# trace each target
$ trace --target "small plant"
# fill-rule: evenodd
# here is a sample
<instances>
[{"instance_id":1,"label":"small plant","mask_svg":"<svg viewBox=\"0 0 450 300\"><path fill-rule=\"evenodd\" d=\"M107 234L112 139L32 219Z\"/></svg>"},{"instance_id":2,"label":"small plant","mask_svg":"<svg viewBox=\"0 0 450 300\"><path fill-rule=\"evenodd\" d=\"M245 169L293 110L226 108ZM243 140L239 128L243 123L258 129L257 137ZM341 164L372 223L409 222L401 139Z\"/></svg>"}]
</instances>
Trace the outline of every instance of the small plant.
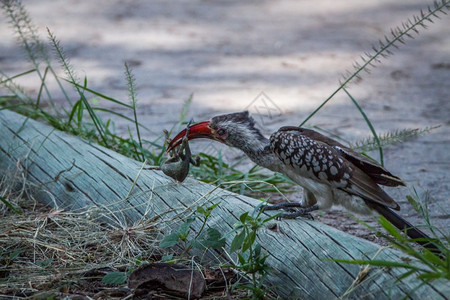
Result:
<instances>
[{"instance_id":1,"label":"small plant","mask_svg":"<svg viewBox=\"0 0 450 300\"><path fill-rule=\"evenodd\" d=\"M217 229L213 228L207 228L205 232L206 225L211 213L219 204L214 204L208 207L198 206L194 215L186 220L176 231L168 235L161 241L159 246L162 248L169 248L181 243L181 245L184 250L181 256L189 251L193 248L200 249L206 249L208 248L219 249L225 246L225 239ZM201 227L193 237L191 234L191 224L199 217L202 223Z\"/></svg>"},{"instance_id":2,"label":"small plant","mask_svg":"<svg viewBox=\"0 0 450 300\"><path fill-rule=\"evenodd\" d=\"M14 205L9 201L5 198L1 196L0 197L0 202L4 204L6 207L12 211L17 214L22 214L22 210Z\"/></svg>"},{"instance_id":3,"label":"small plant","mask_svg":"<svg viewBox=\"0 0 450 300\"><path fill-rule=\"evenodd\" d=\"M0 264L1 266L6 268L7 266L12 264L19 256L25 250L21 249L16 249L9 252L0 253Z\"/></svg>"},{"instance_id":4,"label":"small plant","mask_svg":"<svg viewBox=\"0 0 450 300\"><path fill-rule=\"evenodd\" d=\"M127 280L130 273L131 272L123 272L116 271L106 274L102 279L102 283L109 285L120 285L124 284Z\"/></svg>"},{"instance_id":5,"label":"small plant","mask_svg":"<svg viewBox=\"0 0 450 300\"><path fill-rule=\"evenodd\" d=\"M414 289L417 290L423 285L437 279L450 280L450 239L447 233L440 231L430 223L427 204L428 200L427 196L423 202L414 188L414 194L406 196L407 199L418 213L422 216L431 232L433 237L428 239L421 239L422 242L430 242L437 246L439 253L434 252L426 248L417 248L417 239L408 238L405 232L401 232L382 216L379 217L378 222L388 234L377 232L377 234L388 240L391 245L395 248L412 257L405 258L403 262L373 259L371 260L354 260L334 259L332 261L352 264L367 265L376 267L397 268L404 270L403 274L397 278L397 282L411 276L415 276L423 282ZM360 222L375 232L376 229L361 221ZM413 290L408 294L412 295L415 291Z\"/></svg>"},{"instance_id":6,"label":"small plant","mask_svg":"<svg viewBox=\"0 0 450 300\"><path fill-rule=\"evenodd\" d=\"M230 245L230 253L237 252L238 264L230 265L226 266L240 271L251 278L251 285L247 284L242 284L238 281L235 285L235 288L242 289L246 289L252 291L252 299L263 299L266 293L263 283L270 269L266 262L267 256L269 255L263 253L261 245L256 240L258 230L268 222L276 218L279 214L274 215L265 219L261 217L262 211L258 205L251 215L248 211L244 213L239 217L239 221L235 226L232 232L236 232L236 234Z\"/></svg>"},{"instance_id":7,"label":"small plant","mask_svg":"<svg viewBox=\"0 0 450 300\"><path fill-rule=\"evenodd\" d=\"M131 273L138 267L149 263L150 262L146 260L142 260L142 256L137 256L134 260L134 265L127 267L127 269L125 272L117 271L113 271L108 273L103 277L101 282L108 285L121 285L126 283Z\"/></svg>"},{"instance_id":8,"label":"small plant","mask_svg":"<svg viewBox=\"0 0 450 300\"><path fill-rule=\"evenodd\" d=\"M234 288L241 289L246 289L251 291L253 299L263 299L266 293L263 284L266 277L270 269L266 263L267 254L263 253L261 245L256 241L257 235L257 231L268 222L276 218L279 214L264 219L261 217L262 211L259 205L251 215L248 211L241 215L238 222L230 233L236 233L230 246L230 253L237 252L238 264L227 265L221 266L231 268L239 271L250 277L251 284L242 284L239 280L234 286ZM225 239L217 229L211 228L205 229L207 221L217 204L206 207L198 206L193 217L188 218L176 231L166 236L160 243L160 248L169 248L179 244L184 249L181 257L190 250L194 248L199 249L222 249L225 245ZM191 225L197 218L201 218L202 224L200 229L193 237L191 234ZM173 256L168 257L171 260Z\"/></svg>"},{"instance_id":9,"label":"small plant","mask_svg":"<svg viewBox=\"0 0 450 300\"><path fill-rule=\"evenodd\" d=\"M17 248L13 250L5 250L4 252L2 248L0 248L0 280L1 282L4 278L8 278L10 271L11 266L15 261L24 251L23 249L19 248Z\"/></svg>"}]
</instances>

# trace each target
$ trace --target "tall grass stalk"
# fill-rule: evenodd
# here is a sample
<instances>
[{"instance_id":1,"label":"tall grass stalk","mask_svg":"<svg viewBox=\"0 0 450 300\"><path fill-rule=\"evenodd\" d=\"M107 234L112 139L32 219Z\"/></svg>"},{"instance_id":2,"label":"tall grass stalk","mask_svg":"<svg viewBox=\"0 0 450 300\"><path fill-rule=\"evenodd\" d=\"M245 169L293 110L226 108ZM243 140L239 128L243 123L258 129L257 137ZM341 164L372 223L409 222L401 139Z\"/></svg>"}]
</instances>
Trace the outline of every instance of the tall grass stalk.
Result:
<instances>
[{"instance_id":1,"label":"tall grass stalk","mask_svg":"<svg viewBox=\"0 0 450 300\"><path fill-rule=\"evenodd\" d=\"M125 63L125 72L126 80L128 88L129 100L131 104L133 112L134 118L134 122L138 140L140 146L142 149L142 142L139 127L137 115L137 96L135 78L130 69L127 63ZM142 160L146 159L142 155Z\"/></svg>"},{"instance_id":2,"label":"tall grass stalk","mask_svg":"<svg viewBox=\"0 0 450 300\"><path fill-rule=\"evenodd\" d=\"M52 45L64 71L66 74L70 82L78 83L79 81L75 73L66 56L62 46L53 33L47 27L48 34ZM108 142L106 138L105 129L103 124L100 119L95 113L90 104L86 98L83 91L79 87L79 85L73 85L80 97L80 101L78 107L78 111L82 112L83 105L86 108L96 128L98 133L103 141L104 145L108 146ZM79 119L82 117L81 112L79 115ZM87 80L85 78L85 85L87 84Z\"/></svg>"},{"instance_id":3,"label":"tall grass stalk","mask_svg":"<svg viewBox=\"0 0 450 300\"><path fill-rule=\"evenodd\" d=\"M363 117L371 131L375 142L379 151L380 163L384 167L383 149L380 141L374 127L371 122L362 108L349 92L344 88L344 91L351 100L358 110Z\"/></svg>"},{"instance_id":4,"label":"tall grass stalk","mask_svg":"<svg viewBox=\"0 0 450 300\"><path fill-rule=\"evenodd\" d=\"M40 79L42 88L45 92L54 111L57 112L53 98L47 86L45 72L50 71L56 81L66 100L71 105L71 101L52 66L51 67L50 56L45 45L38 36L36 28L31 21L27 11L20 1L16 0L1 0L1 6L3 11L12 27L15 31L18 39L22 46L30 62L32 63L37 74ZM45 62L45 69L44 74L42 74L41 67L41 62Z\"/></svg>"},{"instance_id":5,"label":"tall grass stalk","mask_svg":"<svg viewBox=\"0 0 450 300\"><path fill-rule=\"evenodd\" d=\"M300 125L301 127L308 121L330 101L335 95L349 84L354 78L360 78L363 71L370 73L370 69L376 66L376 64L381 63L381 59L392 55L392 48L399 48L399 44L405 44L405 38L413 38L413 34L419 34L419 29L426 29L427 27L426 22L433 23L433 19L439 19L439 14L447 14L446 10L450 10L450 0L444 0L440 1L435 1L432 7L428 6L425 13L422 9L420 12L420 16L413 15L412 20L410 18L399 26L391 29L391 38L385 35L383 40L379 40L378 45L374 45L372 48L373 52L365 52L361 57L361 62L356 61L354 64L354 72L347 71L340 83L339 87L327 98L310 114L304 119Z\"/></svg>"}]
</instances>

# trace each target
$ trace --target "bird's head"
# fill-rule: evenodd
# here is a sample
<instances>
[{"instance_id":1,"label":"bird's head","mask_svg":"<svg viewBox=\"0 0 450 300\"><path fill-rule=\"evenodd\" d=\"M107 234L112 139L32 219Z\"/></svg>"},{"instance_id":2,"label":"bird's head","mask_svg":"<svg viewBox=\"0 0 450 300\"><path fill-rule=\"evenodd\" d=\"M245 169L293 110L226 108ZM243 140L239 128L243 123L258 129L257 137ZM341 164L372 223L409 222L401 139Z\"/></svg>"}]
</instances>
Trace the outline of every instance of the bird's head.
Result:
<instances>
[{"instance_id":1,"label":"bird's head","mask_svg":"<svg viewBox=\"0 0 450 300\"><path fill-rule=\"evenodd\" d=\"M198 123L189 127L188 140L203 138L211 139L225 144L232 147L236 147L242 149L254 143L253 147L258 147L260 141L265 139L255 126L255 122L253 118L249 116L248 110L242 112L227 114L213 117L211 120ZM178 133L169 145L168 150L172 149L179 145L186 134L187 128Z\"/></svg>"}]
</instances>

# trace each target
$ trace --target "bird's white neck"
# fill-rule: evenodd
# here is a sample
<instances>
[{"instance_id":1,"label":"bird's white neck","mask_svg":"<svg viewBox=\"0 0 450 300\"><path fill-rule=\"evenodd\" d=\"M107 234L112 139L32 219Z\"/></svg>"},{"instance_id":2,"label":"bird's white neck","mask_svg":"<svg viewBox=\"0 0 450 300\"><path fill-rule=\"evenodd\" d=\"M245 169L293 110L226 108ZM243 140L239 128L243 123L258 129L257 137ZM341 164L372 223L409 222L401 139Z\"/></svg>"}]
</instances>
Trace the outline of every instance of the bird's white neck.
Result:
<instances>
[{"instance_id":1,"label":"bird's white neck","mask_svg":"<svg viewBox=\"0 0 450 300\"><path fill-rule=\"evenodd\" d=\"M256 164L266 168L275 172L280 172L280 161L270 149L270 140L261 135L256 136L247 139L237 146L241 150Z\"/></svg>"}]
</instances>

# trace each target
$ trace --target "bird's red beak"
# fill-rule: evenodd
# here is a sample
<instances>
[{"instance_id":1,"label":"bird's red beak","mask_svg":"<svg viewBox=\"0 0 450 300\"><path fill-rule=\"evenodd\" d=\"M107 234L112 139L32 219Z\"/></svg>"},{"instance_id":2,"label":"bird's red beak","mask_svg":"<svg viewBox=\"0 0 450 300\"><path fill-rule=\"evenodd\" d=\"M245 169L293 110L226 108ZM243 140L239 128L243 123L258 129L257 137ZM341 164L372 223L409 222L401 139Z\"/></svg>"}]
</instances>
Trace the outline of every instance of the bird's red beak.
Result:
<instances>
[{"instance_id":1,"label":"bird's red beak","mask_svg":"<svg viewBox=\"0 0 450 300\"><path fill-rule=\"evenodd\" d=\"M190 140L200 138L206 138L216 140L221 142L225 142L214 132L216 131L209 127L210 121L205 121L193 125L189 127L189 132L187 137L189 141ZM187 129L184 129L176 135L168 146L167 151L170 151L182 143L182 139L186 134Z\"/></svg>"}]
</instances>

